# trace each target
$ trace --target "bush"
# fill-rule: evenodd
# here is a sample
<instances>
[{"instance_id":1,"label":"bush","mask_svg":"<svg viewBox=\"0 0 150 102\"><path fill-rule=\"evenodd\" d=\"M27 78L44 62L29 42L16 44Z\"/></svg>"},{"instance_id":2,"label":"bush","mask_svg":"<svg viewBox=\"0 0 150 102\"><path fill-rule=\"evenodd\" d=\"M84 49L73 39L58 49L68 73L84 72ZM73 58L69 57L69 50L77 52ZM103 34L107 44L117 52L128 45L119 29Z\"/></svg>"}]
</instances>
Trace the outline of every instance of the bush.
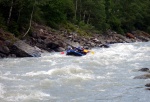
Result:
<instances>
[{"instance_id":1,"label":"bush","mask_svg":"<svg viewBox=\"0 0 150 102\"><path fill-rule=\"evenodd\" d=\"M150 33L150 26L147 27L147 32Z\"/></svg>"},{"instance_id":2,"label":"bush","mask_svg":"<svg viewBox=\"0 0 150 102\"><path fill-rule=\"evenodd\" d=\"M5 31L7 28L5 24L4 18L0 15L0 28L3 28Z\"/></svg>"},{"instance_id":3,"label":"bush","mask_svg":"<svg viewBox=\"0 0 150 102\"><path fill-rule=\"evenodd\" d=\"M77 31L78 27L71 23L67 23L66 26L66 28L72 31Z\"/></svg>"},{"instance_id":4,"label":"bush","mask_svg":"<svg viewBox=\"0 0 150 102\"><path fill-rule=\"evenodd\" d=\"M18 24L16 22L12 21L9 25L8 30L12 33L17 37L18 37L20 33L19 34L18 28Z\"/></svg>"}]
</instances>

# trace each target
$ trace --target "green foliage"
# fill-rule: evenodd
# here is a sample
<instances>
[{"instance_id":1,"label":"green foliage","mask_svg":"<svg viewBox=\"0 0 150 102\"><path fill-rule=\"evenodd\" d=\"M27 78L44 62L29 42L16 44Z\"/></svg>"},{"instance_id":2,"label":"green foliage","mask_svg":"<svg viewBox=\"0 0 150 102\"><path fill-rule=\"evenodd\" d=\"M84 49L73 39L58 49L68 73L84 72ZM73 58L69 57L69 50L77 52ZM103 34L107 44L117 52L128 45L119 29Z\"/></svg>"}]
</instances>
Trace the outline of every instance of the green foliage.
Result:
<instances>
[{"instance_id":1,"label":"green foliage","mask_svg":"<svg viewBox=\"0 0 150 102\"><path fill-rule=\"evenodd\" d=\"M11 22L11 23L8 28L8 30L14 34L15 36L19 36L18 27L17 23L15 22Z\"/></svg>"},{"instance_id":2,"label":"green foliage","mask_svg":"<svg viewBox=\"0 0 150 102\"><path fill-rule=\"evenodd\" d=\"M39 5L40 9L42 13L42 15L41 15L44 20L45 20L46 24L50 25L52 27L57 28L58 25L66 21L66 20L71 18L72 17L71 13L73 10L72 5L73 5L71 1L69 0L48 0L48 3L44 5Z\"/></svg>"},{"instance_id":3,"label":"green foliage","mask_svg":"<svg viewBox=\"0 0 150 102\"><path fill-rule=\"evenodd\" d=\"M3 17L0 15L0 28L2 28L6 30L7 28L6 24L5 26L5 21Z\"/></svg>"},{"instance_id":4,"label":"green foliage","mask_svg":"<svg viewBox=\"0 0 150 102\"><path fill-rule=\"evenodd\" d=\"M89 24L85 24L82 20L80 23L79 21L79 28L85 30L85 31L89 31L94 30L94 27Z\"/></svg>"},{"instance_id":5,"label":"green foliage","mask_svg":"<svg viewBox=\"0 0 150 102\"><path fill-rule=\"evenodd\" d=\"M78 29L77 32L80 36L85 36L85 37L89 36L89 34L83 30Z\"/></svg>"},{"instance_id":6,"label":"green foliage","mask_svg":"<svg viewBox=\"0 0 150 102\"><path fill-rule=\"evenodd\" d=\"M86 35L89 32L93 30L106 31L104 30L110 29L114 30L120 33L124 33L130 31L140 29L138 30L150 31L149 24L150 26L150 2L149 0L0 0L0 27L3 28L7 29L17 35L19 35L19 32L26 32L29 26L30 20L37 22L41 24L45 24L54 28L55 28L59 29L60 25L64 25L67 29L74 31L78 31L80 33L85 33L82 35ZM8 19L10 14L10 22L8 23ZM31 16L33 10L33 17L31 20ZM82 32L83 29L86 32ZM12 12L11 10L12 7ZM76 25L78 26L73 26ZM12 2L13 1L13 5Z\"/></svg>"},{"instance_id":7,"label":"green foliage","mask_svg":"<svg viewBox=\"0 0 150 102\"><path fill-rule=\"evenodd\" d=\"M150 33L150 26L147 27L147 32Z\"/></svg>"},{"instance_id":8,"label":"green foliage","mask_svg":"<svg viewBox=\"0 0 150 102\"><path fill-rule=\"evenodd\" d=\"M74 32L77 31L78 27L71 23L67 23L65 26L65 29L70 30Z\"/></svg>"}]
</instances>

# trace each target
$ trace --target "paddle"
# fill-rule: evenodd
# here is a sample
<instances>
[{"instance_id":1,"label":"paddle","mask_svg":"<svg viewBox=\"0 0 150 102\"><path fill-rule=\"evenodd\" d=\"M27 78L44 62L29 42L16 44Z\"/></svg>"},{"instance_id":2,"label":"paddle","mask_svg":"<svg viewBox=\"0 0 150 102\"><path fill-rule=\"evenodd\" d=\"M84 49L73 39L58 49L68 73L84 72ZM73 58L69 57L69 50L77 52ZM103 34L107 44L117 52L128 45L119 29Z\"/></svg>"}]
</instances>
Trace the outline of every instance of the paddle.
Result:
<instances>
[{"instance_id":1,"label":"paddle","mask_svg":"<svg viewBox=\"0 0 150 102\"><path fill-rule=\"evenodd\" d=\"M65 54L65 52L61 52L61 54Z\"/></svg>"},{"instance_id":2,"label":"paddle","mask_svg":"<svg viewBox=\"0 0 150 102\"><path fill-rule=\"evenodd\" d=\"M93 51L84 49L83 51L86 53L91 52L92 54L96 53Z\"/></svg>"},{"instance_id":3,"label":"paddle","mask_svg":"<svg viewBox=\"0 0 150 102\"><path fill-rule=\"evenodd\" d=\"M95 54L95 52L93 51L89 51L93 54Z\"/></svg>"}]
</instances>

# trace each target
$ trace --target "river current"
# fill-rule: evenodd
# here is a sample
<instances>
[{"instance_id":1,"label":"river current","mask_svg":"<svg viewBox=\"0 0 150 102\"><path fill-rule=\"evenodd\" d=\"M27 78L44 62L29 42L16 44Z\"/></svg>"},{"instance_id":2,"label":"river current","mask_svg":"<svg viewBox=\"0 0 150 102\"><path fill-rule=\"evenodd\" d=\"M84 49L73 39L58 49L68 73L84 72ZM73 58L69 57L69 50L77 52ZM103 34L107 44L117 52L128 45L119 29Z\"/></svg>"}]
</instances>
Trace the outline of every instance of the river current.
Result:
<instances>
[{"instance_id":1,"label":"river current","mask_svg":"<svg viewBox=\"0 0 150 102\"><path fill-rule=\"evenodd\" d=\"M150 83L150 79L134 79L134 77L145 74L144 72L139 72L138 69L146 67L150 69L150 42L135 42L137 43L132 43L114 44L110 45L110 48L95 48L91 50L95 53L89 53L88 55L80 57L68 56L64 54L60 53L46 53L41 56L43 57L35 58L10 58L0 59L0 102L148 102L150 95L150 91L146 90L145 84Z\"/></svg>"}]
</instances>

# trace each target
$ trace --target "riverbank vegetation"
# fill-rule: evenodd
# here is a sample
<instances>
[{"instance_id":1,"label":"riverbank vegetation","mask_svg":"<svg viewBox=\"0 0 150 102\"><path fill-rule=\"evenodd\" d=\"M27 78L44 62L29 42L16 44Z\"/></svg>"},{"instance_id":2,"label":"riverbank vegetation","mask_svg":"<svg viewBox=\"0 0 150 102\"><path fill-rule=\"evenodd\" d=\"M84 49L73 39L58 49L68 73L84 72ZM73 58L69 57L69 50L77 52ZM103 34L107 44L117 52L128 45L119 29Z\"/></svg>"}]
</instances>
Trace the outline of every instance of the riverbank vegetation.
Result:
<instances>
[{"instance_id":1,"label":"riverbank vegetation","mask_svg":"<svg viewBox=\"0 0 150 102\"><path fill-rule=\"evenodd\" d=\"M16 35L17 36L26 36L30 31L32 21L36 22L40 24L49 26L56 29L64 28L68 30L73 30L78 32L82 32L82 30L86 32L93 30L97 30L98 31L103 32L109 29L116 31L121 34L132 31L133 30L142 30L150 33L150 1L148 0L95 0L0 0L0 28L2 28ZM82 29L80 30L77 29Z\"/></svg>"}]
</instances>

